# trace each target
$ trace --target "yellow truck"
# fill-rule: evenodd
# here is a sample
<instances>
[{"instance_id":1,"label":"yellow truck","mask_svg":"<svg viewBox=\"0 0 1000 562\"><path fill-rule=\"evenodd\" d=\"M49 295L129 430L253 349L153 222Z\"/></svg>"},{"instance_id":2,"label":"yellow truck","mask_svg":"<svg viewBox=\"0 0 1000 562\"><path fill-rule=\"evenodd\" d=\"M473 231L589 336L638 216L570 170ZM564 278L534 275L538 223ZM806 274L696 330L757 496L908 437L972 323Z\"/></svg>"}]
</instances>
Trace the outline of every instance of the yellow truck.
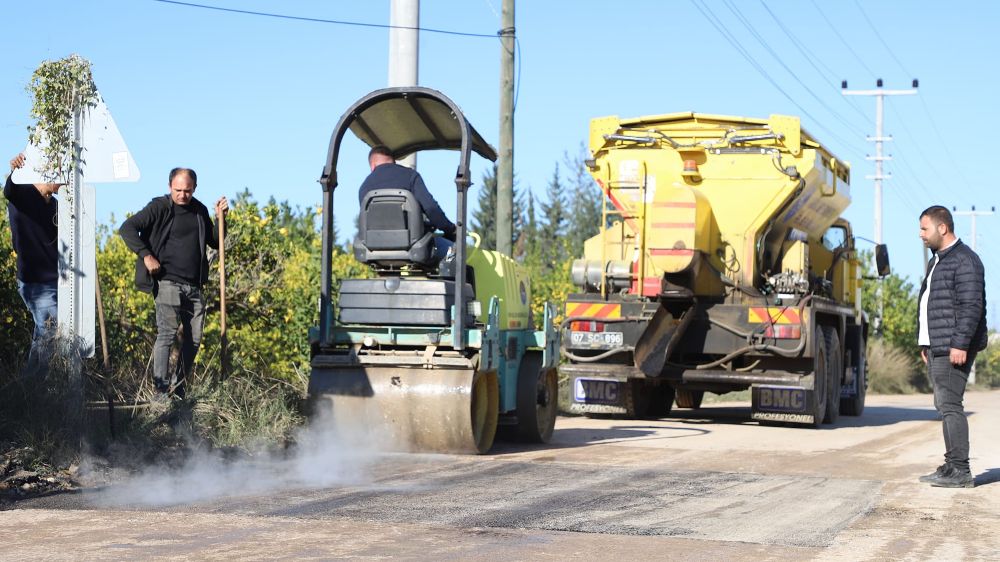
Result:
<instances>
[{"instance_id":1,"label":"yellow truck","mask_svg":"<svg viewBox=\"0 0 1000 562\"><path fill-rule=\"evenodd\" d=\"M751 388L752 418L766 422L786 422L816 425L835 422L840 414L861 416L865 402L868 320L861 307L861 268L850 223L839 216L850 205L850 168L803 129L797 117L775 115L762 119L694 113L676 113L628 119L605 117L591 120L588 167L605 196L600 233L585 243L584 257L573 262L572 277L579 292L569 295L562 324L562 374L571 386L572 412L642 418L666 416L672 407L699 408L705 392L721 393ZM880 244L875 252L879 274L888 274L888 254Z\"/></svg>"}]
</instances>

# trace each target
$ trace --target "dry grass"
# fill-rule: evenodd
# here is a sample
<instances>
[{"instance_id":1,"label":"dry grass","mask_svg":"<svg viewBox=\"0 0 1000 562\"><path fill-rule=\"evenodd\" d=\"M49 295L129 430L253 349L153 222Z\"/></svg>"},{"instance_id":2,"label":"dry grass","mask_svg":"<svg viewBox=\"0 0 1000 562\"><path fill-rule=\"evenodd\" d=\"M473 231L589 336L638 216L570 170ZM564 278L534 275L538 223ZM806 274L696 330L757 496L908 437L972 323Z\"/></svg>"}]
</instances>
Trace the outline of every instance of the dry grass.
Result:
<instances>
[{"instance_id":1,"label":"dry grass","mask_svg":"<svg viewBox=\"0 0 1000 562\"><path fill-rule=\"evenodd\" d=\"M930 388L925 369L920 365L909 355L902 350L878 338L871 338L868 343L867 354L869 377L869 393L882 394L908 394L924 392L928 392Z\"/></svg>"}]
</instances>

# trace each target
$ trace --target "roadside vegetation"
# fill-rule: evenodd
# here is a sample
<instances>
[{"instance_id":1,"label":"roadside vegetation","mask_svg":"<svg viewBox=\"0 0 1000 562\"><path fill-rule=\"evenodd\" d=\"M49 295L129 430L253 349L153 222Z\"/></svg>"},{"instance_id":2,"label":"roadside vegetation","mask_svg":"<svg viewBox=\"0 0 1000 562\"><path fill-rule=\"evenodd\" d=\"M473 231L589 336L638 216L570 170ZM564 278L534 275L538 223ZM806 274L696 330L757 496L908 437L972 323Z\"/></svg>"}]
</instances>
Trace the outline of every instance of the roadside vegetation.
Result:
<instances>
[{"instance_id":1,"label":"roadside vegetation","mask_svg":"<svg viewBox=\"0 0 1000 562\"><path fill-rule=\"evenodd\" d=\"M0 396L0 496L70 486L82 458L101 466L140 467L153 462L168 462L196 448L222 449L239 455L263 448L284 448L305 419L301 406L307 384L309 355L308 330L317 324L321 241L318 227L320 208L297 208L272 200L261 204L246 190L233 198L226 237L228 368L223 372L220 355L219 277L213 253L212 275L204 290L207 306L205 332L188 395L163 411L146 406L151 392L151 352L156 329L152 298L133 287L135 257L116 234L121 216L98 228L97 261L107 329L108 367L104 363L99 339L95 357L83 361L78 378L69 362L56 363L44 384L27 385L17 376L30 342L32 324L15 287L15 263L7 214L0 215ZM513 244L516 259L528 267L533 284L532 301L536 322L541 323L543 302L561 303L573 289L568 276L571 261L582 254L583 241L597 233L601 217L601 193L585 170L581 156L566 156L555 168L539 199L531 191L515 185ZM907 279L892 275L883 282L884 311L881 335L870 340L868 355L872 393L926 392L930 389L915 344L916 289ZM480 233L484 247L495 247L496 170L488 169L472 195L479 197L470 215L472 231ZM350 247L351 232L343 235L333 263L334 280L368 275L368 269L354 260ZM995 340L976 362L981 386L1000 387L1000 343ZM866 283L863 304L871 317L876 316L875 283ZM740 399L746 392L721 396L721 400Z\"/></svg>"}]
</instances>

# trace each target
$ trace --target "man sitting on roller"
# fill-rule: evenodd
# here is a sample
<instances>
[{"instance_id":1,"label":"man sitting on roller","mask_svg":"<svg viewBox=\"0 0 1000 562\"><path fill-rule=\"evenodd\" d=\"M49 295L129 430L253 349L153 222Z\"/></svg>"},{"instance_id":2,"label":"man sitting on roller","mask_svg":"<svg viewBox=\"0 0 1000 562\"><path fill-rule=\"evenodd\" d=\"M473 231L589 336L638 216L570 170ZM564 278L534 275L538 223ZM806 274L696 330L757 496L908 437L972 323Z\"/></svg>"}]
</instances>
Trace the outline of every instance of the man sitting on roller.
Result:
<instances>
[{"instance_id":1,"label":"man sitting on roller","mask_svg":"<svg viewBox=\"0 0 1000 562\"><path fill-rule=\"evenodd\" d=\"M371 172L361 185L359 192L359 204L370 191L378 189L406 189L413 193L430 225L444 233L442 237L435 237L435 254L438 259L443 258L454 243L456 234L456 225L448 219L438 203L428 190L421 176L416 170L397 164L392 153L386 146L378 145L370 150L368 158Z\"/></svg>"}]
</instances>

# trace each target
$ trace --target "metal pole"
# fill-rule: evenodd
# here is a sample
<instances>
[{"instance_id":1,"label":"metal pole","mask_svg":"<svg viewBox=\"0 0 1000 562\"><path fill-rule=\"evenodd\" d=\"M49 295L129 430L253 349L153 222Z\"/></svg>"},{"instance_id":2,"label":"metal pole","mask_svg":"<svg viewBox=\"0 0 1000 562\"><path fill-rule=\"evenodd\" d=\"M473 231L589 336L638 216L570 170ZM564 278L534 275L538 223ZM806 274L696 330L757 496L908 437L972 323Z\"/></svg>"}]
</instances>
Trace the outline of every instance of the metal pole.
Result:
<instances>
[{"instance_id":1,"label":"metal pole","mask_svg":"<svg viewBox=\"0 0 1000 562\"><path fill-rule=\"evenodd\" d=\"M882 225L882 190L883 168L883 123L884 95L876 95L876 138L875 142L876 156L875 162L876 170L874 181L874 190L875 202L874 206L875 218L875 241L879 244L883 244Z\"/></svg>"},{"instance_id":2,"label":"metal pole","mask_svg":"<svg viewBox=\"0 0 1000 562\"><path fill-rule=\"evenodd\" d=\"M891 174L887 175L883 174L883 161L891 159L883 155L883 142L892 140L891 136L887 137L883 135L884 115L884 97L888 95L912 95L917 94L918 80L914 79L910 90L883 90L883 82L881 78L876 81L877 90L847 90L847 80L842 81L842 95L853 95L874 96L876 100L876 130L875 137L867 137L868 142L875 141L875 158L866 157L867 160L875 160L875 175L865 177L874 180L874 226L875 240L877 244L883 244L882 213L882 180L891 178ZM877 289L877 301L879 321L879 331L881 329L884 306L884 298L882 290L882 281L880 280Z\"/></svg>"},{"instance_id":3,"label":"metal pole","mask_svg":"<svg viewBox=\"0 0 1000 562\"><path fill-rule=\"evenodd\" d=\"M514 94L515 14L514 0L503 0L500 35L501 51L501 66L499 123L500 135L497 173L496 236L496 245L498 251L508 256L512 256L513 220L513 170Z\"/></svg>"},{"instance_id":4,"label":"metal pole","mask_svg":"<svg viewBox=\"0 0 1000 562\"><path fill-rule=\"evenodd\" d=\"M388 87L407 86L414 86L418 84L419 23L419 0L391 0L390 15L388 74ZM412 154L397 161L402 165L415 169L417 164L416 155Z\"/></svg>"}]
</instances>

